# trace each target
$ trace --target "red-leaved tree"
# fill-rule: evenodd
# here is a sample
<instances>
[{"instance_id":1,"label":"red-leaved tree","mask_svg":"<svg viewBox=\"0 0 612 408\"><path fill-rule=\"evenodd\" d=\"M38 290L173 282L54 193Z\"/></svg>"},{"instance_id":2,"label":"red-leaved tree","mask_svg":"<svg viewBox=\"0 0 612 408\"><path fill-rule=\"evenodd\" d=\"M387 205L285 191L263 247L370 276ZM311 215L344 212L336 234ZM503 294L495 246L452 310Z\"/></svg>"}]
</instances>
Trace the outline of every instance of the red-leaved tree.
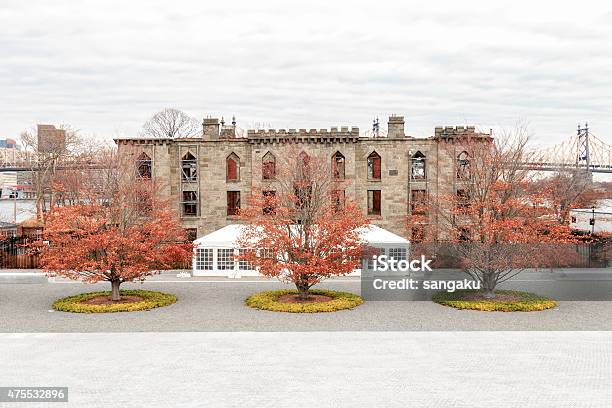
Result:
<instances>
[{"instance_id":1,"label":"red-leaved tree","mask_svg":"<svg viewBox=\"0 0 612 408\"><path fill-rule=\"evenodd\" d=\"M89 283L107 281L111 283L113 301L120 300L120 285L125 282L142 281L160 269L171 267L178 262L187 261L191 255L192 245L186 242L186 237L175 211L169 208L166 201L160 200L151 180L130 178L123 175L116 179L116 183L103 192L92 192L87 198L71 206L54 208L45 219L44 239L49 245L42 245L41 264L45 272Z\"/></svg>"},{"instance_id":2,"label":"red-leaved tree","mask_svg":"<svg viewBox=\"0 0 612 408\"><path fill-rule=\"evenodd\" d=\"M487 298L495 297L494 289L499 284L512 278L525 269L551 266L563 264L564 259L573 256L567 245L576 242L568 226L559 224L555 208L547 201L547 191L535 188L533 173L522 164L531 161L526 148L528 139L521 128L510 133L501 135L495 139L466 137L448 142L448 151L466 151L458 160L456 166L456 191L453 195L436 197L437 201L427 202L425 212L435 214L438 221L437 230L439 236L435 237L431 230L426 239L440 238L444 243L436 242L438 249L443 248L460 261L464 271L474 279L480 282ZM408 217L409 228L428 226L422 215L414 214Z\"/></svg>"},{"instance_id":3,"label":"red-leaved tree","mask_svg":"<svg viewBox=\"0 0 612 408\"><path fill-rule=\"evenodd\" d=\"M266 178L270 180L256 190L248 207L239 212L245 225L236 243L245 250L238 258L252 264L264 275L295 284L300 300L308 299L310 287L329 277L346 275L358 267L361 259L363 244L360 238L359 229L368 225L362 211L356 204L345 198L344 162L301 152L294 152L281 162L276 162L272 168L265 168Z\"/></svg>"}]
</instances>

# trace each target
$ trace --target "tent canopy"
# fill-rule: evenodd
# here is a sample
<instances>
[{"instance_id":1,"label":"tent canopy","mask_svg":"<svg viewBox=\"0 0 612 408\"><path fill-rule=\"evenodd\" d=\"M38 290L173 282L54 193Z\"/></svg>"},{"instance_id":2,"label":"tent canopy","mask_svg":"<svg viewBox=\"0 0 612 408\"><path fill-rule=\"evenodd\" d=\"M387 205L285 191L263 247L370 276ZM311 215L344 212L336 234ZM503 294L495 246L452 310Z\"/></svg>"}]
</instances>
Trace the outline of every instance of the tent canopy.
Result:
<instances>
[{"instance_id":1,"label":"tent canopy","mask_svg":"<svg viewBox=\"0 0 612 408\"><path fill-rule=\"evenodd\" d=\"M239 224L231 224L195 240L194 243L197 248L236 248L235 241L240 234L244 226ZM361 237L367 244L374 245L378 244L387 245L408 245L409 241L402 237L375 225L370 225L359 229L359 233Z\"/></svg>"}]
</instances>

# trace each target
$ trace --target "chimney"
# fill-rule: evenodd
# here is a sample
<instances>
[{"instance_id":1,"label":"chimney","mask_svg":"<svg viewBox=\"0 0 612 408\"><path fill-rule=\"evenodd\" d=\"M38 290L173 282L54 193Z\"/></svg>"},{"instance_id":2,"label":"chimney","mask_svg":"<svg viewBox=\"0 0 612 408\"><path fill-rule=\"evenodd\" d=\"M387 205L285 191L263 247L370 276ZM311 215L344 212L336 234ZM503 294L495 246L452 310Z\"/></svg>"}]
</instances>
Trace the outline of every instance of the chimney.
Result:
<instances>
[{"instance_id":1,"label":"chimney","mask_svg":"<svg viewBox=\"0 0 612 408\"><path fill-rule=\"evenodd\" d=\"M208 140L215 140L219 139L220 129L219 118L204 118L203 123L203 139Z\"/></svg>"},{"instance_id":2,"label":"chimney","mask_svg":"<svg viewBox=\"0 0 612 408\"><path fill-rule=\"evenodd\" d=\"M388 122L388 133L387 138L405 138L404 127L404 117L402 116L390 115Z\"/></svg>"}]
</instances>

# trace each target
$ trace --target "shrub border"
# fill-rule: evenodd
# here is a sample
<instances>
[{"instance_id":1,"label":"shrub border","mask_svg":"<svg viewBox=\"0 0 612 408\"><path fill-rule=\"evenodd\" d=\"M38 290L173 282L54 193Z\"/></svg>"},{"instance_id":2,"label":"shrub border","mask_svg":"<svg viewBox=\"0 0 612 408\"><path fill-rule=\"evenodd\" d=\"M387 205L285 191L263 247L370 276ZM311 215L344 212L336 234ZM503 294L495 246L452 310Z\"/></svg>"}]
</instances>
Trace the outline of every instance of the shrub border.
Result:
<instances>
[{"instance_id":1,"label":"shrub border","mask_svg":"<svg viewBox=\"0 0 612 408\"><path fill-rule=\"evenodd\" d=\"M58 311L77 313L106 313L123 312L142 311L170 305L177 301L177 297L173 295L155 291L141 290L121 290L119 295L139 296L145 299L143 301L126 303L120 303L109 305L91 305L80 303L81 302L99 296L111 296L111 291L104 291L84 293L59 299L53 303L52 308Z\"/></svg>"},{"instance_id":2,"label":"shrub border","mask_svg":"<svg viewBox=\"0 0 612 408\"><path fill-rule=\"evenodd\" d=\"M483 291L481 290L458 290L454 292L439 292L433 295L432 300L436 303L458 309L465 309L482 311L521 312L540 311L553 308L557 305L556 301L547 297L527 292L507 290L496 290L495 293L500 294L512 294L520 296L521 300L512 302L508 301L496 301L495 299L487 300L468 300L462 299L464 295Z\"/></svg>"},{"instance_id":3,"label":"shrub border","mask_svg":"<svg viewBox=\"0 0 612 408\"><path fill-rule=\"evenodd\" d=\"M297 290L278 290L261 292L250 296L245 300L245 304L252 308L277 312L302 313L309 313L332 312L340 310L352 309L365 302L360 296L347 292L314 289L309 292L318 295L323 295L332 297L334 299L326 302L306 303L286 303L278 302L278 298L283 295L290 294L298 294Z\"/></svg>"}]
</instances>

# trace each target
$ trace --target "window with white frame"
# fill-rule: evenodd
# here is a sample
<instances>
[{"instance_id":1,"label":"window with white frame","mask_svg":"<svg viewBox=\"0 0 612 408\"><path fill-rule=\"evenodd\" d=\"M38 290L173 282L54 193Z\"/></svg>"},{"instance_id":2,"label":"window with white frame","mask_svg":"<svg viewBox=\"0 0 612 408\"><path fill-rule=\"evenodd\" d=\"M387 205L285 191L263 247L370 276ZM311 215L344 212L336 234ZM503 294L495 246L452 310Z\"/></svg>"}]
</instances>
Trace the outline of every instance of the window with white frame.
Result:
<instances>
[{"instance_id":1,"label":"window with white frame","mask_svg":"<svg viewBox=\"0 0 612 408\"><path fill-rule=\"evenodd\" d=\"M239 260L239 269L242 270L253 270L255 269L251 263L245 260ZM242 255L253 252L255 250L249 249L239 249L239 254Z\"/></svg>"},{"instance_id":2,"label":"window with white frame","mask_svg":"<svg viewBox=\"0 0 612 408\"><path fill-rule=\"evenodd\" d=\"M217 265L219 270L230 270L234 269L234 249L218 249L217 258Z\"/></svg>"},{"instance_id":3,"label":"window with white frame","mask_svg":"<svg viewBox=\"0 0 612 408\"><path fill-rule=\"evenodd\" d=\"M213 249L207 248L201 249L203 248L198 248L196 254L196 270L213 270Z\"/></svg>"},{"instance_id":4,"label":"window with white frame","mask_svg":"<svg viewBox=\"0 0 612 408\"><path fill-rule=\"evenodd\" d=\"M265 259L272 259L275 257L275 253L274 250L266 248L263 248L259 250L259 257Z\"/></svg>"},{"instance_id":5,"label":"window with white frame","mask_svg":"<svg viewBox=\"0 0 612 408\"><path fill-rule=\"evenodd\" d=\"M406 248L389 248L389 258L392 258L398 261L402 260L406 260L407 251Z\"/></svg>"},{"instance_id":6,"label":"window with white frame","mask_svg":"<svg viewBox=\"0 0 612 408\"><path fill-rule=\"evenodd\" d=\"M377 257L385 254L385 250L381 248L370 248L366 250L367 256L367 269L369 270L373 270L374 266L374 262L373 261L375 256Z\"/></svg>"}]
</instances>

